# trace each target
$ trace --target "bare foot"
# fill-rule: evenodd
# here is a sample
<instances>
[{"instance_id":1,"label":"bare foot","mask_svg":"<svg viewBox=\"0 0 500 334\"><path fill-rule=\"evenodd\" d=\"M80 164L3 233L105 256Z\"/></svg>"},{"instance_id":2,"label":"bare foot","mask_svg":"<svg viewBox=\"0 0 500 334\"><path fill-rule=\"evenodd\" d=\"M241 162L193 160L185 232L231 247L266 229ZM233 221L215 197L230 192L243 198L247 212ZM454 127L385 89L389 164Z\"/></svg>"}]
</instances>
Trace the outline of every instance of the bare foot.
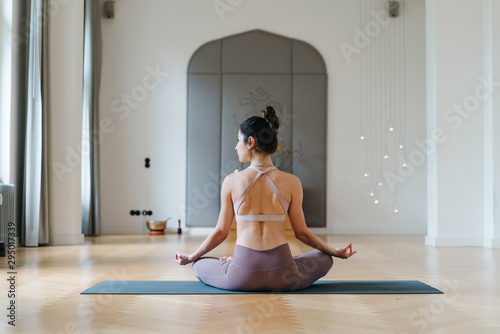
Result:
<instances>
[{"instance_id":1,"label":"bare foot","mask_svg":"<svg viewBox=\"0 0 500 334\"><path fill-rule=\"evenodd\" d=\"M233 256L223 256L225 257L221 257L220 260L220 261L225 262L231 262L233 258L231 257Z\"/></svg>"}]
</instances>

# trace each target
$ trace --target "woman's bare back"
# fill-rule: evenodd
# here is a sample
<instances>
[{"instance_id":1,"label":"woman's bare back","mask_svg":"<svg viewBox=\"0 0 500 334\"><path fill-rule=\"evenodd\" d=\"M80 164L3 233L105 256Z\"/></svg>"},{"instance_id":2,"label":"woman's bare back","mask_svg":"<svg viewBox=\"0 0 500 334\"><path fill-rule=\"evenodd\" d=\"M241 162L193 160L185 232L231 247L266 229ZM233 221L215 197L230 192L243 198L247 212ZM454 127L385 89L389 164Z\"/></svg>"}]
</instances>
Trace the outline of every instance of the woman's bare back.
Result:
<instances>
[{"instance_id":1,"label":"woman's bare back","mask_svg":"<svg viewBox=\"0 0 500 334\"><path fill-rule=\"evenodd\" d=\"M284 234L285 222L269 221L255 222L257 221L243 221L237 223L237 244L250 248L258 250L262 250L274 248L287 242ZM267 181L265 176L261 175L245 197L238 210L237 214L242 215L257 215L262 214L281 215L286 213L278 197ZM294 181L295 175L275 169L267 173L287 202L290 203L292 199ZM234 204L248 186L257 173L248 167L247 169L231 175L231 196Z\"/></svg>"}]
</instances>

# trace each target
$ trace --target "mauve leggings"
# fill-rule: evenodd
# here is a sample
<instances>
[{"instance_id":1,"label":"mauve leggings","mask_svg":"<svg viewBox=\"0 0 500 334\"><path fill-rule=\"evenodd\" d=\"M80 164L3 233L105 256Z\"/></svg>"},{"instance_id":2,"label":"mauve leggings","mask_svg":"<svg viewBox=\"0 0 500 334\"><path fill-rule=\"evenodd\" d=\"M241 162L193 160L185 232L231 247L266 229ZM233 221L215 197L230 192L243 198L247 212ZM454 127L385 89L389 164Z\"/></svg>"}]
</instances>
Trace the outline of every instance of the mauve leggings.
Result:
<instances>
[{"instance_id":1,"label":"mauve leggings","mask_svg":"<svg viewBox=\"0 0 500 334\"><path fill-rule=\"evenodd\" d=\"M331 256L318 250L312 251L299 256L292 257L289 245L286 243L271 249L262 251L252 249L239 245L235 245L233 260L229 262L222 262L218 258L208 257L203 257L194 262L192 268L195 275L202 283L222 289L240 291L288 291L306 288L328 273L334 263Z\"/></svg>"}]
</instances>

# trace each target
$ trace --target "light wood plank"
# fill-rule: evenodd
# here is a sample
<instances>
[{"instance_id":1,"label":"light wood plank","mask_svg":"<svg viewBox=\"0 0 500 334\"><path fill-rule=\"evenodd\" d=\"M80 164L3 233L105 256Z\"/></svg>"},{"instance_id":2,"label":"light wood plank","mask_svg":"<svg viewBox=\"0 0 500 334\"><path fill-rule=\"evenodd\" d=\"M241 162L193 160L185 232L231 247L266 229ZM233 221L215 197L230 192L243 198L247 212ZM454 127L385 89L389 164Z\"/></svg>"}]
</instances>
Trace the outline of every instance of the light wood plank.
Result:
<instances>
[{"instance_id":1,"label":"light wood plank","mask_svg":"<svg viewBox=\"0 0 500 334\"><path fill-rule=\"evenodd\" d=\"M337 247L351 241L358 254L348 260L335 259L333 268L324 279L361 280L394 280L417 279L445 291L444 295L244 295L159 296L79 295L81 291L103 280L196 280L190 266L180 267L172 261L175 251L193 251L204 240L203 236L167 234L163 236L135 235L86 238L86 244L80 246L60 247L18 248L17 255L17 325L15 329L7 325L5 306L0 323L0 332L13 333L254 333L472 333L500 333L500 278L498 271L500 260L500 250L476 248L437 248L424 246L424 236L320 236L326 241ZM236 235L232 235L209 255L215 256L231 255ZM293 233L289 228L286 233L294 256L311 249L293 238ZM3 277L0 284L2 305L6 305L7 280ZM6 262L1 261L3 276L7 273Z\"/></svg>"}]
</instances>

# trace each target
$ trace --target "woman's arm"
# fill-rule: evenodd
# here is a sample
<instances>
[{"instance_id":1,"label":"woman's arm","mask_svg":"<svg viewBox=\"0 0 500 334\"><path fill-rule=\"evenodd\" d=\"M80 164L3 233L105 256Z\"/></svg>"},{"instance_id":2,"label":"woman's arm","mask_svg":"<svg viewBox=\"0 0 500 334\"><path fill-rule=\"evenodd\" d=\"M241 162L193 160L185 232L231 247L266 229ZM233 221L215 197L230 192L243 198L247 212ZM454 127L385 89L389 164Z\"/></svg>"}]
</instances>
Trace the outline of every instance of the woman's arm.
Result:
<instances>
[{"instance_id":1,"label":"woman's arm","mask_svg":"<svg viewBox=\"0 0 500 334\"><path fill-rule=\"evenodd\" d=\"M290 204L288 213L291 225L295 235L295 237L307 245L335 257L344 258L348 258L357 252L352 250L352 244L348 244L345 246L340 248L334 249L330 247L322 240L308 229L306 224L302 207L303 197L303 189L299 178L295 176L292 186L292 198Z\"/></svg>"},{"instance_id":2,"label":"woman's arm","mask_svg":"<svg viewBox=\"0 0 500 334\"><path fill-rule=\"evenodd\" d=\"M230 187L231 174L226 176L221 187L221 208L218 221L216 226L212 232L207 237L197 250L193 253L189 255L177 252L174 261L182 265L184 265L195 261L199 258L212 250L226 239L230 231L234 216Z\"/></svg>"}]
</instances>

